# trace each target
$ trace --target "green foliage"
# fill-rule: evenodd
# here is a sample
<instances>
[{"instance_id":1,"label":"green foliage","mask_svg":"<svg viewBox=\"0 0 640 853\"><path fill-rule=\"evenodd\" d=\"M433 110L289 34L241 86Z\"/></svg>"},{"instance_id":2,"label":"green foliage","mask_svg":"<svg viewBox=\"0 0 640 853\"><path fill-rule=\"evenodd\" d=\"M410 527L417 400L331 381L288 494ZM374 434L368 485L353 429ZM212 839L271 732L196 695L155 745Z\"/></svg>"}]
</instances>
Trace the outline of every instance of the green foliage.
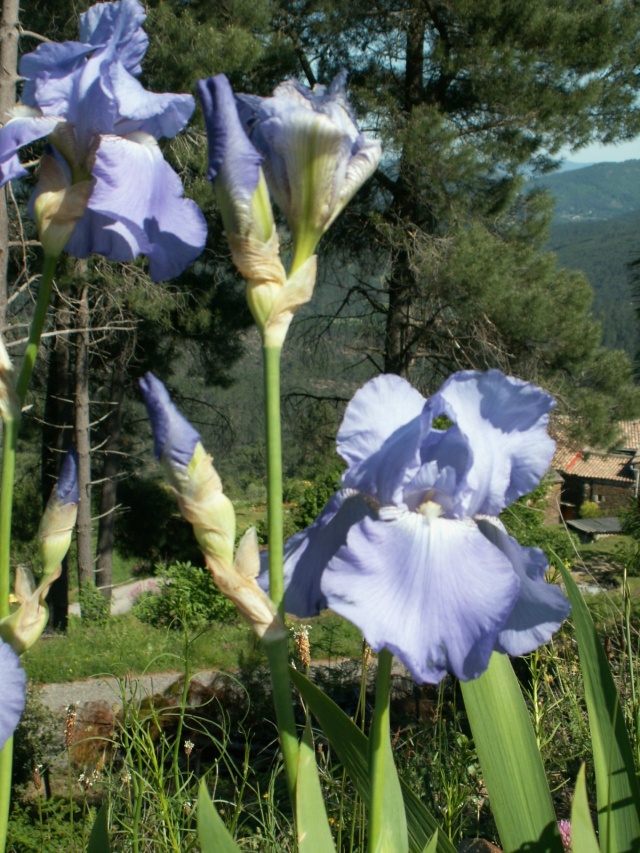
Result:
<instances>
[{"instance_id":1,"label":"green foliage","mask_svg":"<svg viewBox=\"0 0 640 853\"><path fill-rule=\"evenodd\" d=\"M71 617L67 633L51 636L35 644L23 655L23 663L29 677L38 683L58 683L107 674L124 677L128 672L158 672L175 669L184 652L184 634L181 630L158 629L140 621L131 614L111 617L104 627L87 626L79 619ZM237 664L239 652L246 645L250 630L244 623L213 623L201 631L193 642L191 652L193 665L205 669L233 669Z\"/></svg>"},{"instance_id":2,"label":"green foliage","mask_svg":"<svg viewBox=\"0 0 640 853\"><path fill-rule=\"evenodd\" d=\"M194 566L189 562L177 562L167 566L157 566L158 587L157 591L142 592L133 606L133 613L140 620L157 628L196 629L214 622L233 622L238 616L235 606L217 590L207 570L200 566Z\"/></svg>"},{"instance_id":3,"label":"green foliage","mask_svg":"<svg viewBox=\"0 0 640 853\"><path fill-rule=\"evenodd\" d=\"M344 469L344 465L339 459L334 457L333 461L310 482L306 486L293 513L294 522L298 529L303 529L312 524L324 508L329 500L340 487L340 478Z\"/></svg>"},{"instance_id":4,"label":"green foliage","mask_svg":"<svg viewBox=\"0 0 640 853\"><path fill-rule=\"evenodd\" d=\"M197 561L200 557L200 552L190 525L180 516L175 499L162 479L138 477L125 481L120 487L119 498L130 510L119 516L117 524L117 536L118 548L123 554L148 561L151 565L179 560L188 560Z\"/></svg>"},{"instance_id":5,"label":"green foliage","mask_svg":"<svg viewBox=\"0 0 640 853\"><path fill-rule=\"evenodd\" d=\"M584 519L595 519L601 517L601 511L598 503L591 501L584 501L580 506L580 517Z\"/></svg>"},{"instance_id":6,"label":"green foliage","mask_svg":"<svg viewBox=\"0 0 640 853\"><path fill-rule=\"evenodd\" d=\"M635 540L640 541L640 500L633 498L629 503L625 509L620 513L619 518L623 533L632 536Z\"/></svg>"},{"instance_id":7,"label":"green foliage","mask_svg":"<svg viewBox=\"0 0 640 853\"><path fill-rule=\"evenodd\" d=\"M41 701L37 690L30 684L27 689L26 706L14 735L13 771L12 780L14 785L25 785L33 779L34 768L41 768L51 760L57 740L58 719Z\"/></svg>"},{"instance_id":8,"label":"green foliage","mask_svg":"<svg viewBox=\"0 0 640 853\"><path fill-rule=\"evenodd\" d=\"M81 615L83 621L100 628L106 624L110 615L110 603L102 593L93 583L86 583L81 586L79 593L79 599Z\"/></svg>"},{"instance_id":9,"label":"green foliage","mask_svg":"<svg viewBox=\"0 0 640 853\"><path fill-rule=\"evenodd\" d=\"M531 494L522 497L502 512L501 518L508 532L523 546L541 548L545 553L552 564L557 565L559 561L564 564L572 564L577 553L578 539L574 534L568 532L564 527L548 525L544 523L544 515L549 485L543 481Z\"/></svg>"}]
</instances>

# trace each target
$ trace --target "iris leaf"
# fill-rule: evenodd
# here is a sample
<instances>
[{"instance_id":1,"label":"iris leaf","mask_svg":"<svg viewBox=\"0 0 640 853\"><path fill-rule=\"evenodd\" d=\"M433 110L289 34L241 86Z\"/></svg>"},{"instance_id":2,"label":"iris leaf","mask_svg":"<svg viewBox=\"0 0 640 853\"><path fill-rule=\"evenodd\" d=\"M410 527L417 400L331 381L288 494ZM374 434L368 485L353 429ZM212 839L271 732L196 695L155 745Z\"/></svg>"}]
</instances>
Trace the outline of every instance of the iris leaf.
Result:
<instances>
[{"instance_id":1,"label":"iris leaf","mask_svg":"<svg viewBox=\"0 0 640 853\"><path fill-rule=\"evenodd\" d=\"M526 850L532 853L562 853L562 845L555 814L541 758L528 712L512 666L506 655L493 653L488 669L476 680L460 683L463 697L502 846L509 853Z\"/></svg>"},{"instance_id":2,"label":"iris leaf","mask_svg":"<svg viewBox=\"0 0 640 853\"><path fill-rule=\"evenodd\" d=\"M599 639L592 619L583 597L569 571L561 563L559 567L573 610L572 617L576 634L590 727L596 779L599 837L603 853L640 850L640 790L634 767L633 755L622 711L608 661Z\"/></svg>"},{"instance_id":3,"label":"iris leaf","mask_svg":"<svg viewBox=\"0 0 640 853\"><path fill-rule=\"evenodd\" d=\"M335 853L335 847L329 826L316 762L310 725L308 719L299 749L298 768L296 780L296 810L299 853Z\"/></svg>"},{"instance_id":4,"label":"iris leaf","mask_svg":"<svg viewBox=\"0 0 640 853\"><path fill-rule=\"evenodd\" d=\"M200 784L198 800L197 819L198 837L202 853L238 853L239 849L223 822L212 802L206 786L204 778Z\"/></svg>"},{"instance_id":5,"label":"iris leaf","mask_svg":"<svg viewBox=\"0 0 640 853\"><path fill-rule=\"evenodd\" d=\"M349 717L325 694L302 674L291 668L290 673L292 681L315 716L364 802L368 806L370 798L370 789L368 765L368 739ZM425 847L439 827L435 819L418 797L405 783L400 781L405 806L410 853L424 853ZM438 832L436 849L437 853L457 853L449 840L442 832Z\"/></svg>"}]
</instances>

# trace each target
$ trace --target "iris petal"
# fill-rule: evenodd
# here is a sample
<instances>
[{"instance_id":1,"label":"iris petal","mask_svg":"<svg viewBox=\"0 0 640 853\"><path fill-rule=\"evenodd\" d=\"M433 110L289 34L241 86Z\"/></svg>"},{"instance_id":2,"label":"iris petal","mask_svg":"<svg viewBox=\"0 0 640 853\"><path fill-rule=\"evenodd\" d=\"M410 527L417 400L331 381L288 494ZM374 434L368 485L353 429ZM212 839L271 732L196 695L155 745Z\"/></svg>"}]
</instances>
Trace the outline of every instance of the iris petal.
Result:
<instances>
[{"instance_id":1,"label":"iris petal","mask_svg":"<svg viewBox=\"0 0 640 853\"><path fill-rule=\"evenodd\" d=\"M405 380L395 375L383 375L373 379L357 392L347 407L337 438L337 450L349 467L343 479L346 486L357 489L385 503L396 503L398 488L415 474L419 465L419 446L425 424L420 420L426 400Z\"/></svg>"},{"instance_id":2,"label":"iris petal","mask_svg":"<svg viewBox=\"0 0 640 853\"><path fill-rule=\"evenodd\" d=\"M151 277L156 281L173 278L198 256L206 238L206 223L200 210L194 202L183 198L183 189L179 178L163 158L159 148L151 137L144 137L139 141L116 136L103 136L96 154L93 175L96 181L86 213L78 223L66 250L77 257L86 257L94 251L114 260L129 261L139 253L149 256Z\"/></svg>"},{"instance_id":3,"label":"iris petal","mask_svg":"<svg viewBox=\"0 0 640 853\"><path fill-rule=\"evenodd\" d=\"M328 564L321 585L329 607L358 626L375 652L388 648L405 664L417 681L439 682L448 670L464 681L476 677L486 668L498 634L519 595L520 583L508 559L484 537L473 522L436 518L429 521L417 513L406 512L389 521L366 519L353 525L347 536L347 543Z\"/></svg>"},{"instance_id":4,"label":"iris petal","mask_svg":"<svg viewBox=\"0 0 640 853\"><path fill-rule=\"evenodd\" d=\"M18 115L5 124L0 135L0 186L27 173L20 163L16 153L21 147L52 133L61 119L54 117L48 117L33 114L34 111L23 108L19 112L30 114L26 115ZM19 111L15 109L14 115Z\"/></svg>"},{"instance_id":5,"label":"iris petal","mask_svg":"<svg viewBox=\"0 0 640 853\"><path fill-rule=\"evenodd\" d=\"M500 521L496 519L477 519L479 529L510 561L521 582L520 594L498 637L495 649L513 655L527 654L548 641L570 612L570 606L559 587L545 581L545 573L548 567L548 561L541 549L524 547L508 535Z\"/></svg>"},{"instance_id":6,"label":"iris petal","mask_svg":"<svg viewBox=\"0 0 640 853\"><path fill-rule=\"evenodd\" d=\"M335 494L311 526L291 537L285 545L285 610L301 617L314 616L327 607L327 601L320 585L323 572L329 562L346 541L347 534L352 525L373 514L369 504L359 495L355 495L347 489ZM269 586L267 556L266 551L262 556L262 570L258 582L266 592Z\"/></svg>"},{"instance_id":7,"label":"iris petal","mask_svg":"<svg viewBox=\"0 0 640 853\"><path fill-rule=\"evenodd\" d=\"M185 94L159 93L149 92L118 62L109 70L109 79L112 86L113 96L117 102L120 115L117 120L118 132L123 135L138 130L148 133L157 139L161 137L172 138L187 125L195 106L193 96Z\"/></svg>"},{"instance_id":8,"label":"iris petal","mask_svg":"<svg viewBox=\"0 0 640 853\"><path fill-rule=\"evenodd\" d=\"M468 473L464 512L468 517L478 514L497 516L504 507L536 487L547 470L556 445L546 432L549 411L556 405L553 398L533 384L506 376L496 369L484 373L469 371L454 374L428 402L434 416L444 413L453 420L466 439L473 455L473 461Z\"/></svg>"},{"instance_id":9,"label":"iris petal","mask_svg":"<svg viewBox=\"0 0 640 853\"><path fill-rule=\"evenodd\" d=\"M238 115L235 98L227 78L223 74L198 82L197 88L205 116L209 147L208 179L213 182L219 178L224 192L231 200L231 210L236 221L229 226L235 233L243 234L251 218L249 207L259 182L262 157L249 140Z\"/></svg>"},{"instance_id":10,"label":"iris petal","mask_svg":"<svg viewBox=\"0 0 640 853\"><path fill-rule=\"evenodd\" d=\"M0 671L2 675L2 699L0 703L0 750L12 735L17 726L25 705L26 674L20 663L18 656L8 644L0 640Z\"/></svg>"},{"instance_id":11,"label":"iris petal","mask_svg":"<svg viewBox=\"0 0 640 853\"><path fill-rule=\"evenodd\" d=\"M149 371L144 377L139 380L139 384L151 423L154 440L154 452L157 459L164 457L171 463L181 468L186 468L193 456L195 448L201 437L173 403L164 384Z\"/></svg>"},{"instance_id":12,"label":"iris petal","mask_svg":"<svg viewBox=\"0 0 640 853\"><path fill-rule=\"evenodd\" d=\"M93 6L80 16L80 38L82 42L87 42L94 46L101 46L114 41L118 58L131 74L141 74L140 64L148 45L148 37L142 28L146 15L142 6L137 0L119 0L119 2L99 3Z\"/></svg>"}]
</instances>

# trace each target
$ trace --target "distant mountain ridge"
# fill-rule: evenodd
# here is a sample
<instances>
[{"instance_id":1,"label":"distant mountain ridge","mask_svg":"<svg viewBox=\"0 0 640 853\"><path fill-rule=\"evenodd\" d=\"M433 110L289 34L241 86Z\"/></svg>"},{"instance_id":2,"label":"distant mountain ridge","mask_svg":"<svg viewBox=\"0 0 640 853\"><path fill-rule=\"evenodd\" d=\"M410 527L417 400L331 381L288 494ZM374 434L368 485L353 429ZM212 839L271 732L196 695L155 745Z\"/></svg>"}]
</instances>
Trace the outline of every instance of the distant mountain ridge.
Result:
<instances>
[{"instance_id":1,"label":"distant mountain ridge","mask_svg":"<svg viewBox=\"0 0 640 853\"><path fill-rule=\"evenodd\" d=\"M621 163L601 163L577 169L571 168L551 174L531 179L529 184L532 188L544 187L553 195L556 203L554 218L556 222L594 222L611 219L640 209L640 160L629 160Z\"/></svg>"}]
</instances>

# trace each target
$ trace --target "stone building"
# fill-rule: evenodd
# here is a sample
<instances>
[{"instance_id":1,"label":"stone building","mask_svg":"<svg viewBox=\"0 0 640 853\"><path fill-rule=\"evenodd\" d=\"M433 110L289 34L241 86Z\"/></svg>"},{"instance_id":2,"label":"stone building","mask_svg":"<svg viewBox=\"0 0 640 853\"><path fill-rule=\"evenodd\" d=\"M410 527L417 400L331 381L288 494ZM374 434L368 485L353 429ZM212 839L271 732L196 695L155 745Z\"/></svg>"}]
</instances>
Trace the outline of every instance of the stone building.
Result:
<instances>
[{"instance_id":1,"label":"stone building","mask_svg":"<svg viewBox=\"0 0 640 853\"><path fill-rule=\"evenodd\" d=\"M586 501L597 503L603 516L614 516L627 506L630 500L638 497L640 474L640 420L619 422L621 438L614 450L606 450L587 448L577 449L559 440L551 466L562 478L560 505L562 517L566 520L578 518L581 505Z\"/></svg>"}]
</instances>

